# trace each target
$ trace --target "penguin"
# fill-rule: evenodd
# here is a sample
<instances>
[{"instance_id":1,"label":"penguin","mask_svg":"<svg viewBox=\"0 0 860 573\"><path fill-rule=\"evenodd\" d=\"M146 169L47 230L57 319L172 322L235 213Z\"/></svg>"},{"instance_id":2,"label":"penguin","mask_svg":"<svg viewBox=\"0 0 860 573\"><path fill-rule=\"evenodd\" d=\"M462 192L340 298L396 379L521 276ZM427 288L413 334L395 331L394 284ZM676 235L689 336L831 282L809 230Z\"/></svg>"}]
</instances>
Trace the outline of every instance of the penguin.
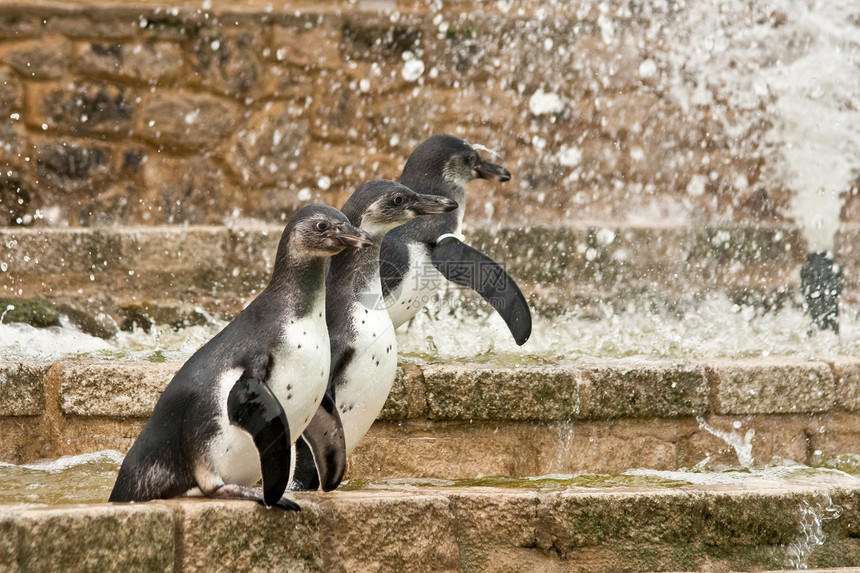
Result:
<instances>
[{"instance_id":1,"label":"penguin","mask_svg":"<svg viewBox=\"0 0 860 573\"><path fill-rule=\"evenodd\" d=\"M419 193L437 195L452 199L459 204L458 209L437 217L416 219L386 234L380 253L380 268L383 291L394 326L398 327L411 319L438 291L445 280L473 289L492 305L505 321L518 345L524 344L530 337L532 326L530 309L519 287L503 268L485 254L462 242L459 237L465 210L465 185L476 178L505 182L511 179L510 171L501 166L482 159L474 147L462 139L446 134L438 134L431 137L418 146L409 157L399 178L401 184Z\"/></svg>"},{"instance_id":2,"label":"penguin","mask_svg":"<svg viewBox=\"0 0 860 573\"><path fill-rule=\"evenodd\" d=\"M345 454L350 454L380 413L391 389L397 370L397 343L394 327L384 304L379 268L379 253L384 236L394 228L420 216L451 212L459 206L454 200L437 195L421 195L393 181L378 180L365 183L356 190L341 209L351 223L369 235L374 245L362 250L346 250L332 257L326 281L326 315L331 343L331 367L327 394L333 399L342 425ZM289 488L293 490L317 489L320 482L339 483L344 475L327 476L321 467L319 473L303 436L296 442L295 467Z\"/></svg>"},{"instance_id":3,"label":"penguin","mask_svg":"<svg viewBox=\"0 0 860 573\"><path fill-rule=\"evenodd\" d=\"M318 426L327 422L314 416L324 398L329 378L330 346L325 317L325 265L329 257L347 249L371 246L370 236L351 225L342 213L329 206L313 205L301 209L287 225L280 240L270 283L237 317L186 361L163 392L141 433L123 461L109 501L128 502L201 494L211 498L255 500L267 506L299 511L299 505L282 496L288 484L291 461L290 446L314 419ZM327 460L338 460L332 440L309 443L319 466L326 468ZM335 432L336 418L327 419L331 432ZM252 487L262 477L262 490Z\"/></svg>"}]
</instances>

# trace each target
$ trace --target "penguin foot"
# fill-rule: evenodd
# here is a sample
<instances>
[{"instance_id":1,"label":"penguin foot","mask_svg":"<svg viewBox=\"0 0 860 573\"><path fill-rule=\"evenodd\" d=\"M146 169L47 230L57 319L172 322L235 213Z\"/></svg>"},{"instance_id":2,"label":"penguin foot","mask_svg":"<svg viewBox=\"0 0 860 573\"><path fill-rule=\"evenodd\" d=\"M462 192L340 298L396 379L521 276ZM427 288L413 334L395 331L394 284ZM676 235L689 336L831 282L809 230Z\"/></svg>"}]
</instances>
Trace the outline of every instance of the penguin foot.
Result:
<instances>
[{"instance_id":1,"label":"penguin foot","mask_svg":"<svg viewBox=\"0 0 860 573\"><path fill-rule=\"evenodd\" d=\"M256 501L262 505L269 507L266 503L261 489L233 484L224 484L207 495L207 497L221 499L231 499ZM282 497L270 507L278 507L285 510L300 511L300 506L286 497Z\"/></svg>"},{"instance_id":2,"label":"penguin foot","mask_svg":"<svg viewBox=\"0 0 860 573\"><path fill-rule=\"evenodd\" d=\"M284 510L293 511L301 511L301 507L296 503L283 496L279 501L275 503L272 507L277 507ZM259 499L258 503L265 506L265 502Z\"/></svg>"}]
</instances>

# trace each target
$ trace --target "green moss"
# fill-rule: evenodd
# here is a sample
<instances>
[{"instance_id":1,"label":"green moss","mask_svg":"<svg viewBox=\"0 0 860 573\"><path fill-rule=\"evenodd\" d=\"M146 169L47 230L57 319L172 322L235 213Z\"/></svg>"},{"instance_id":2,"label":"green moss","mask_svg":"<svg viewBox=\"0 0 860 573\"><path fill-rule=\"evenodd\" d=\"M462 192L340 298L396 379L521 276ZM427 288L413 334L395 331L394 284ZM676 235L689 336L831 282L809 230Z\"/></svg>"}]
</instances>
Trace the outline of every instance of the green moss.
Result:
<instances>
[{"instance_id":1,"label":"green moss","mask_svg":"<svg viewBox=\"0 0 860 573\"><path fill-rule=\"evenodd\" d=\"M43 328L60 325L59 314L56 310L52 301L42 300L34 300L24 301L0 298L0 311L3 323L25 323L38 328Z\"/></svg>"}]
</instances>

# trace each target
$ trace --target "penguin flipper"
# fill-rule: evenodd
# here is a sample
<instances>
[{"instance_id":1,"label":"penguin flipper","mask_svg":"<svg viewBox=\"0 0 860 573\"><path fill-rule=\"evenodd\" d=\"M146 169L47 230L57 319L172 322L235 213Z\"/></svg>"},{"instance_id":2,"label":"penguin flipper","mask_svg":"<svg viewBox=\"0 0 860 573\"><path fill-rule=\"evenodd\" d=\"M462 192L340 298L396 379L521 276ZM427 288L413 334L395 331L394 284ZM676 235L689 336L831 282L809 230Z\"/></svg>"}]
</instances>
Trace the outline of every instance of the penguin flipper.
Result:
<instances>
[{"instance_id":1,"label":"penguin flipper","mask_svg":"<svg viewBox=\"0 0 860 573\"><path fill-rule=\"evenodd\" d=\"M263 500L266 506L270 507L278 504L288 484L290 468L290 434L286 415L280 403L263 379L247 370L233 386L228 396L227 407L229 421L251 434L260 456L263 484Z\"/></svg>"},{"instance_id":2,"label":"penguin flipper","mask_svg":"<svg viewBox=\"0 0 860 573\"><path fill-rule=\"evenodd\" d=\"M345 435L335 402L331 395L327 392L314 416L304 431L302 437L312 454L312 463L316 465L319 482L319 486L324 491L330 491L336 489L341 482L346 468L346 454ZM307 458L304 459L302 471L307 472ZM296 471L299 471L299 459L297 459Z\"/></svg>"},{"instance_id":3,"label":"penguin flipper","mask_svg":"<svg viewBox=\"0 0 860 573\"><path fill-rule=\"evenodd\" d=\"M493 306L504 320L518 345L523 345L530 336L532 328L531 313L527 302L516 282L508 275L500 265L483 253L452 236L447 236L437 243L431 253L431 261L438 271L450 281L474 290Z\"/></svg>"}]
</instances>

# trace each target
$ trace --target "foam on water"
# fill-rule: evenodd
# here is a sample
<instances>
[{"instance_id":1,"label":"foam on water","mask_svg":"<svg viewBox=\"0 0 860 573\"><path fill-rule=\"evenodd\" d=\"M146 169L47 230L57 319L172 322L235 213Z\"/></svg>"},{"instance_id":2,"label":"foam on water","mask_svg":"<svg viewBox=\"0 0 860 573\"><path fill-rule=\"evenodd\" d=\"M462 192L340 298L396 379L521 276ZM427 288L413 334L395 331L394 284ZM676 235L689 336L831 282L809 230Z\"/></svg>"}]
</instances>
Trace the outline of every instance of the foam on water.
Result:
<instances>
[{"instance_id":1,"label":"foam on water","mask_svg":"<svg viewBox=\"0 0 860 573\"><path fill-rule=\"evenodd\" d=\"M632 303L625 309L616 311L605 305L600 316L585 315L578 308L553 317L535 315L532 337L523 347L516 346L502 319L495 313L481 308L462 311L431 302L414 320L398 330L399 354L406 361L432 363L458 361L494 363L509 366L553 363L558 361L591 357L602 358L640 357L662 359L732 358L783 355L810 358L827 354L837 354L860 357L860 322L857 310L843 305L840 321L840 334L810 330L810 321L801 309L791 306L765 313L752 307L735 304L721 293L703 298L687 310L656 309L647 301ZM41 329L22 324L0 324L0 355L6 360L84 358L144 360L159 362L185 360L226 325L226 321L212 320L209 324L176 330L166 325L155 326L149 331L120 332L109 341L90 336L69 325Z\"/></svg>"},{"instance_id":2,"label":"foam on water","mask_svg":"<svg viewBox=\"0 0 860 573\"><path fill-rule=\"evenodd\" d=\"M856 311L843 306L839 335L829 332L810 331L810 321L801 309L789 306L777 311L764 313L752 307L737 305L723 295L714 294L706 297L687 310L654 309L647 301L619 311L604 306L602 317L586 316L574 310L555 317L535 316L532 337L523 347L517 347L502 320L495 312L463 313L430 310L418 314L413 321L398 331L399 353L408 360L433 362L464 361L492 362L511 366L589 357L610 358L640 357L670 359L674 358L751 357L777 355L811 357L829 354L860 356L860 327Z\"/></svg>"}]
</instances>

